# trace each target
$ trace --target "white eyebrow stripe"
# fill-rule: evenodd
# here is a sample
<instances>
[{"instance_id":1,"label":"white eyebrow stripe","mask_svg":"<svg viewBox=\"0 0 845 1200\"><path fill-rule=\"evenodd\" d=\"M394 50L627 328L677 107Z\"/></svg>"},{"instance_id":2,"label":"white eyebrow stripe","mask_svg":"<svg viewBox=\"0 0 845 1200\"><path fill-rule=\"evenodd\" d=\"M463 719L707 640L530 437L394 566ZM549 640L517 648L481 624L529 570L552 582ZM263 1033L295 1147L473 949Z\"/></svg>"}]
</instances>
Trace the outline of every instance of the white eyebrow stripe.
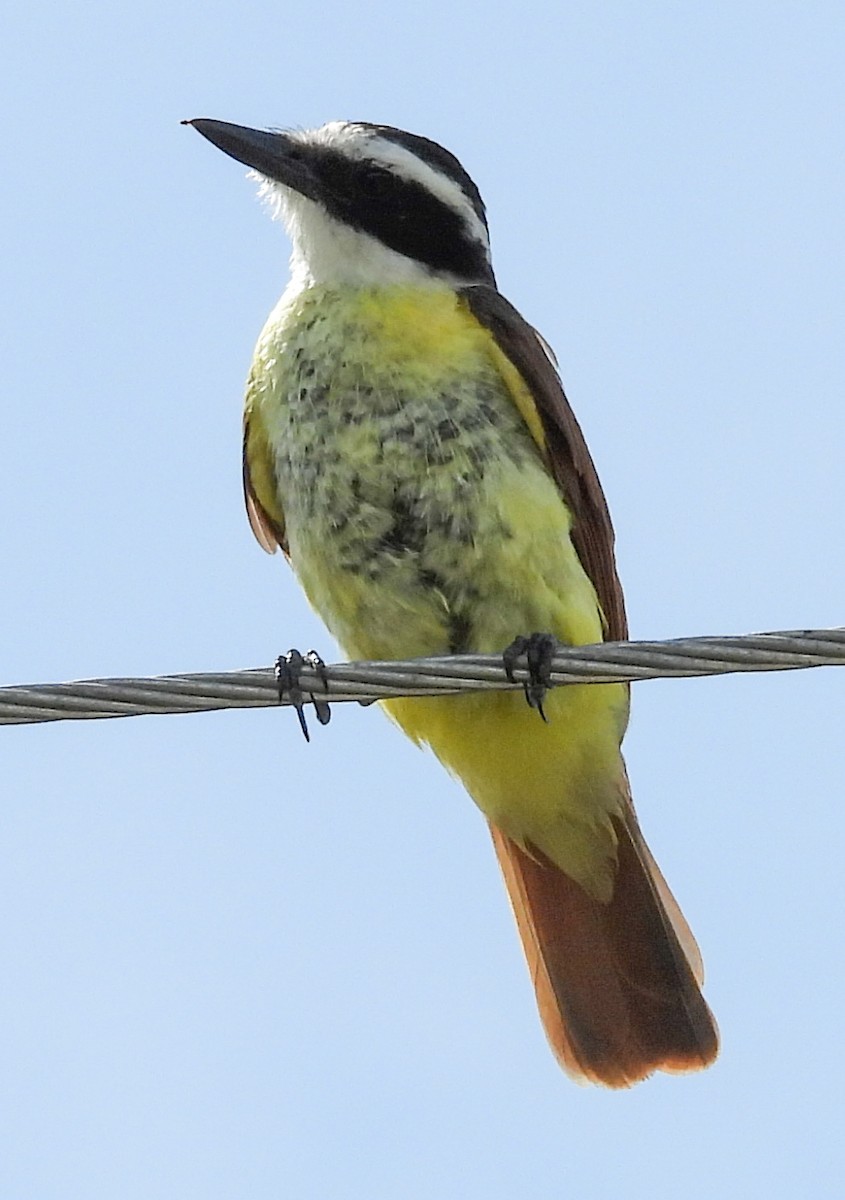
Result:
<instances>
[{"instance_id":1,"label":"white eyebrow stripe","mask_svg":"<svg viewBox=\"0 0 845 1200\"><path fill-rule=\"evenodd\" d=\"M419 158L403 146L388 140L362 126L335 120L316 130L291 134L305 144L323 145L343 152L360 160L369 159L405 178L417 182L460 216L469 235L487 250L489 260L489 233L470 201L456 182Z\"/></svg>"}]
</instances>

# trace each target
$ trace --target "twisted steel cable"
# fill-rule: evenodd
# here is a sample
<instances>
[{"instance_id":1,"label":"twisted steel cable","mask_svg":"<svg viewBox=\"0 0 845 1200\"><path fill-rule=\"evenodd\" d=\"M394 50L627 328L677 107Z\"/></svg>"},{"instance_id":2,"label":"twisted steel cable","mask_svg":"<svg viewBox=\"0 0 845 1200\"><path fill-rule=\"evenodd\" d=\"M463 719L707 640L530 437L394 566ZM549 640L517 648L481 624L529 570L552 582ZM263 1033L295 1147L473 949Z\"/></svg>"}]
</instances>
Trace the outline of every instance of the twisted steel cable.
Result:
<instances>
[{"instance_id":1,"label":"twisted steel cable","mask_svg":"<svg viewBox=\"0 0 845 1200\"><path fill-rule=\"evenodd\" d=\"M728 637L698 637L656 641L612 642L582 647L561 646L555 654L551 684L599 683L797 669L845 664L845 627L820 630L776 632ZM272 706L292 703L288 694L281 701L273 667L230 672L171 675L148 678L107 678L57 684L35 684L0 688L0 725ZM302 668L300 683L307 702L311 694L332 703L355 701L363 703L399 696L441 695L519 687L528 679L525 670L516 669L514 684L507 680L500 655L473 654L387 662L355 662Z\"/></svg>"}]
</instances>

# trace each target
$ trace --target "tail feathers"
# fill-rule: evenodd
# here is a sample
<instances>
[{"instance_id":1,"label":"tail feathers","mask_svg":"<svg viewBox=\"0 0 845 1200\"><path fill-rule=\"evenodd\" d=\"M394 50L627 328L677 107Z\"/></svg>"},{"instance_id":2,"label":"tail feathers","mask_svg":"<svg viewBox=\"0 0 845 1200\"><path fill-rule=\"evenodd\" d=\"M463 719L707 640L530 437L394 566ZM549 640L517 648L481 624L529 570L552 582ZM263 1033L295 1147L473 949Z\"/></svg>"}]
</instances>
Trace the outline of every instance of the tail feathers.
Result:
<instances>
[{"instance_id":1,"label":"tail feathers","mask_svg":"<svg viewBox=\"0 0 845 1200\"><path fill-rule=\"evenodd\" d=\"M641 837L632 811L629 823L618 822L618 866L613 896L608 904L600 903L540 853L529 854L494 826L491 831L520 932L547 1037L561 1065L575 1078L614 1087L627 1087L657 1070L676 1072L706 1068L718 1054L718 1035L715 1022L700 992L701 961L692 935Z\"/></svg>"}]
</instances>

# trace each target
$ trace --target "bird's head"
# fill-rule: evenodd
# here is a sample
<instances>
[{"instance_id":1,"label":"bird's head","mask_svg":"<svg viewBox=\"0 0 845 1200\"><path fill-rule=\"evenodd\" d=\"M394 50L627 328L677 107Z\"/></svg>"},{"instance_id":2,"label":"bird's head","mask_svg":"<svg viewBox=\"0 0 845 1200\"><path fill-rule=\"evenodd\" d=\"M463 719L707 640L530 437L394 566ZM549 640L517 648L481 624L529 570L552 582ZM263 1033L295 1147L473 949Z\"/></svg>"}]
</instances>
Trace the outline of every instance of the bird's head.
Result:
<instances>
[{"instance_id":1,"label":"bird's head","mask_svg":"<svg viewBox=\"0 0 845 1200\"><path fill-rule=\"evenodd\" d=\"M261 193L285 222L293 244L292 270L309 282L371 286L395 284L463 285L494 282L484 205L478 189L458 160L437 143L390 126L336 121L311 131L276 132L263 131L210 119L186 121L227 154L251 168L261 183Z\"/></svg>"}]
</instances>

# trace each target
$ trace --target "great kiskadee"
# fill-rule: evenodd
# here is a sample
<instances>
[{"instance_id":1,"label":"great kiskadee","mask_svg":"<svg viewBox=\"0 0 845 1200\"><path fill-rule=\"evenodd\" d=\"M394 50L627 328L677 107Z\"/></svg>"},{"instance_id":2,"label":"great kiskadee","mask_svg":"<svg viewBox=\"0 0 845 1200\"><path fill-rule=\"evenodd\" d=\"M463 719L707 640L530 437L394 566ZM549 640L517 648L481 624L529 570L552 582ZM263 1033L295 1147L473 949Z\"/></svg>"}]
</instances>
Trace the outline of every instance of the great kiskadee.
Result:
<instances>
[{"instance_id":1,"label":"great kiskadee","mask_svg":"<svg viewBox=\"0 0 845 1200\"><path fill-rule=\"evenodd\" d=\"M574 1077L616 1087L630 1085L658 1069L677 1072L706 1066L717 1056L717 1030L700 990L702 962L694 939L643 839L634 812L620 746L628 715L628 688L621 684L568 686L548 692L541 713L543 634L575 646L628 636L610 518L593 463L545 342L496 289L485 211L477 186L452 154L428 139L381 124L334 122L310 132L265 132L205 118L190 122L206 139L254 171L292 239L291 280L259 338L247 386L243 454L246 505L254 534L265 550L283 549L316 611L349 655L361 659L396 659L527 646L539 676L526 698L514 691L386 701L387 712L414 742L426 744L463 785L488 819L518 926L547 1036L559 1061Z\"/></svg>"}]
</instances>

